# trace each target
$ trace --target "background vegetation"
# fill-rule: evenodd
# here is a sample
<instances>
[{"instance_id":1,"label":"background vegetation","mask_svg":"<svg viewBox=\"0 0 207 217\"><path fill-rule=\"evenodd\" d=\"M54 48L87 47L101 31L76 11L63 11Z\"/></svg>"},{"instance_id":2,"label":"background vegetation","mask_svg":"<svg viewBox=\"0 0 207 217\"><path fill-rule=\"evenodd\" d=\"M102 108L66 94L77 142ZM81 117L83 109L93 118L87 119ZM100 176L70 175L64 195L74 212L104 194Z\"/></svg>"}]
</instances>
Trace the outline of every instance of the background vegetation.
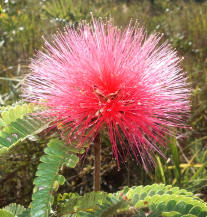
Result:
<instances>
[{"instance_id":1,"label":"background vegetation","mask_svg":"<svg viewBox=\"0 0 207 217\"><path fill-rule=\"evenodd\" d=\"M149 33L154 31L164 33L165 37L178 51L179 55L184 57L183 68L187 72L192 85L192 116L188 123L192 127L178 132L177 138L169 138L168 148L165 152L167 160L156 157L157 167L147 173L143 170L142 165L136 165L133 159L129 159L128 163L121 165L121 170L117 171L116 161L112 159L110 144L107 139L103 140L102 161L102 189L109 192L113 192L121 188L125 185L133 186L134 185L158 183L172 184L194 192L206 201L207 199L207 128L207 6L207 1L156 0L34 0L0 0L0 103L2 107L13 103L20 99L21 85L28 70L27 66L36 50L41 48L43 42L42 35L47 38L59 28L63 28L67 24L77 24L80 19L90 20L90 10L97 17L112 16L116 25L123 26L128 24L130 19L138 19L139 23L145 27ZM40 158L43 154L43 151L54 129L41 133L38 137L43 139L30 138L22 145L17 146L15 151L4 156L0 155L0 208L13 202L25 205L30 204L35 172ZM89 151L86 157L82 157L81 161L75 169L64 168L62 172L67 178L66 183L61 187L60 192L77 192L81 194L91 191L92 185L93 154Z\"/></svg>"}]
</instances>

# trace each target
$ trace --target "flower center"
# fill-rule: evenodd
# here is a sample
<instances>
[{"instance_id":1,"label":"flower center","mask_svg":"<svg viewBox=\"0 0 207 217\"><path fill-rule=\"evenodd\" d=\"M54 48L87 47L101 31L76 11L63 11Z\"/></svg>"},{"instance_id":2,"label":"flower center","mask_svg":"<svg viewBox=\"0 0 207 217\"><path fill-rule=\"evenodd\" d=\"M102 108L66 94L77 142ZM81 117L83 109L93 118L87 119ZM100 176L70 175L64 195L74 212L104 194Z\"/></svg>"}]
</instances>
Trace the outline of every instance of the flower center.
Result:
<instances>
[{"instance_id":1,"label":"flower center","mask_svg":"<svg viewBox=\"0 0 207 217\"><path fill-rule=\"evenodd\" d=\"M98 110L95 114L95 116L104 115L108 114L108 115L116 108L116 104L117 100L116 100L118 97L120 90L118 90L114 92L107 95L106 95L99 89L95 87L94 88L94 92L97 97L98 97L99 105L100 106Z\"/></svg>"}]
</instances>

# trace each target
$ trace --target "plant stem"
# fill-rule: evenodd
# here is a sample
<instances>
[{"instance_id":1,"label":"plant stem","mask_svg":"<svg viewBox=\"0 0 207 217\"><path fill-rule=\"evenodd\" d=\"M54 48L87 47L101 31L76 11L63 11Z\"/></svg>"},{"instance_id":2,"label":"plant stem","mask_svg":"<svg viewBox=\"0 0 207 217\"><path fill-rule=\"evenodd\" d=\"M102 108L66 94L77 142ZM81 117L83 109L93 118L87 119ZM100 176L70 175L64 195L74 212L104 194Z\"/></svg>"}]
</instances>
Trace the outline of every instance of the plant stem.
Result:
<instances>
[{"instance_id":1,"label":"plant stem","mask_svg":"<svg viewBox=\"0 0 207 217\"><path fill-rule=\"evenodd\" d=\"M94 176L93 187L95 192L96 190L96 192L100 190L100 178L101 180L100 176L101 160L101 147L100 138L100 134L98 134L95 139L94 142Z\"/></svg>"}]
</instances>

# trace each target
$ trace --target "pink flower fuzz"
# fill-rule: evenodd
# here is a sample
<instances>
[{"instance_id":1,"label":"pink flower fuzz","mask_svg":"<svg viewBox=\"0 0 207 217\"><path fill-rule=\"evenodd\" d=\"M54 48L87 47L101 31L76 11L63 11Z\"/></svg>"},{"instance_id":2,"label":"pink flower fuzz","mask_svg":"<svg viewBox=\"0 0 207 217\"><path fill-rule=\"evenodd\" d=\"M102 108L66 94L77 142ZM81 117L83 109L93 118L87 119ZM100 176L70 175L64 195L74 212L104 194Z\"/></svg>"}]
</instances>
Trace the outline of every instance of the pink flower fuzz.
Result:
<instances>
[{"instance_id":1,"label":"pink flower fuzz","mask_svg":"<svg viewBox=\"0 0 207 217\"><path fill-rule=\"evenodd\" d=\"M152 160L151 155L155 152L160 152L159 145L163 146L165 142L165 134L169 133L171 126L184 127L183 123L189 112L189 89L185 74L179 66L181 60L167 42L160 45L161 35L153 34L148 37L142 28L130 25L124 30L116 27L110 22L104 22L100 20L94 20L92 25L83 23L76 29L69 27L53 36L51 44L45 41L44 49L36 55L30 66L32 73L28 76L24 85L24 97L31 102L46 105L48 110L43 114L55 117L56 123L61 124L67 133L67 139L70 143L78 137L80 143L91 142L100 131L108 132L114 156L118 159L124 157L128 153L133 153L136 158L142 160L144 165Z\"/></svg>"}]
</instances>

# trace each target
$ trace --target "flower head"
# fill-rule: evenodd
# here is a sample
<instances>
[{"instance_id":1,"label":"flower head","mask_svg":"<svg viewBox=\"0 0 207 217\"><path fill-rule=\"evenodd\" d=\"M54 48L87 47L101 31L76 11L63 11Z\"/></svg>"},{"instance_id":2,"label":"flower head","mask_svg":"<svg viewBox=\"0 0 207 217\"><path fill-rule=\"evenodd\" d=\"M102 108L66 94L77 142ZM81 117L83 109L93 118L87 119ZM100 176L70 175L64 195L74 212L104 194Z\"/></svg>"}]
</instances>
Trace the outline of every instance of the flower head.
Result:
<instances>
[{"instance_id":1,"label":"flower head","mask_svg":"<svg viewBox=\"0 0 207 217\"><path fill-rule=\"evenodd\" d=\"M101 20L93 20L93 24L81 23L77 29L69 27L53 36L53 41L49 44L46 40L44 49L36 55L30 66L32 72L28 77L24 85L24 96L30 101L44 105L48 108L43 114L55 117L57 125L61 123L68 132L67 137L70 142L77 138L82 143L88 140L92 141L101 130L108 132L114 155L117 159L129 152L142 159L144 164L151 160L151 153L160 152L159 145L164 146L165 133L168 135L170 126L184 126L183 121L189 111L189 90L185 75L179 65L181 60L167 42L160 45L161 35L152 33L149 38L142 28L130 25L124 30L117 28L110 22L105 22Z\"/></svg>"}]
</instances>

